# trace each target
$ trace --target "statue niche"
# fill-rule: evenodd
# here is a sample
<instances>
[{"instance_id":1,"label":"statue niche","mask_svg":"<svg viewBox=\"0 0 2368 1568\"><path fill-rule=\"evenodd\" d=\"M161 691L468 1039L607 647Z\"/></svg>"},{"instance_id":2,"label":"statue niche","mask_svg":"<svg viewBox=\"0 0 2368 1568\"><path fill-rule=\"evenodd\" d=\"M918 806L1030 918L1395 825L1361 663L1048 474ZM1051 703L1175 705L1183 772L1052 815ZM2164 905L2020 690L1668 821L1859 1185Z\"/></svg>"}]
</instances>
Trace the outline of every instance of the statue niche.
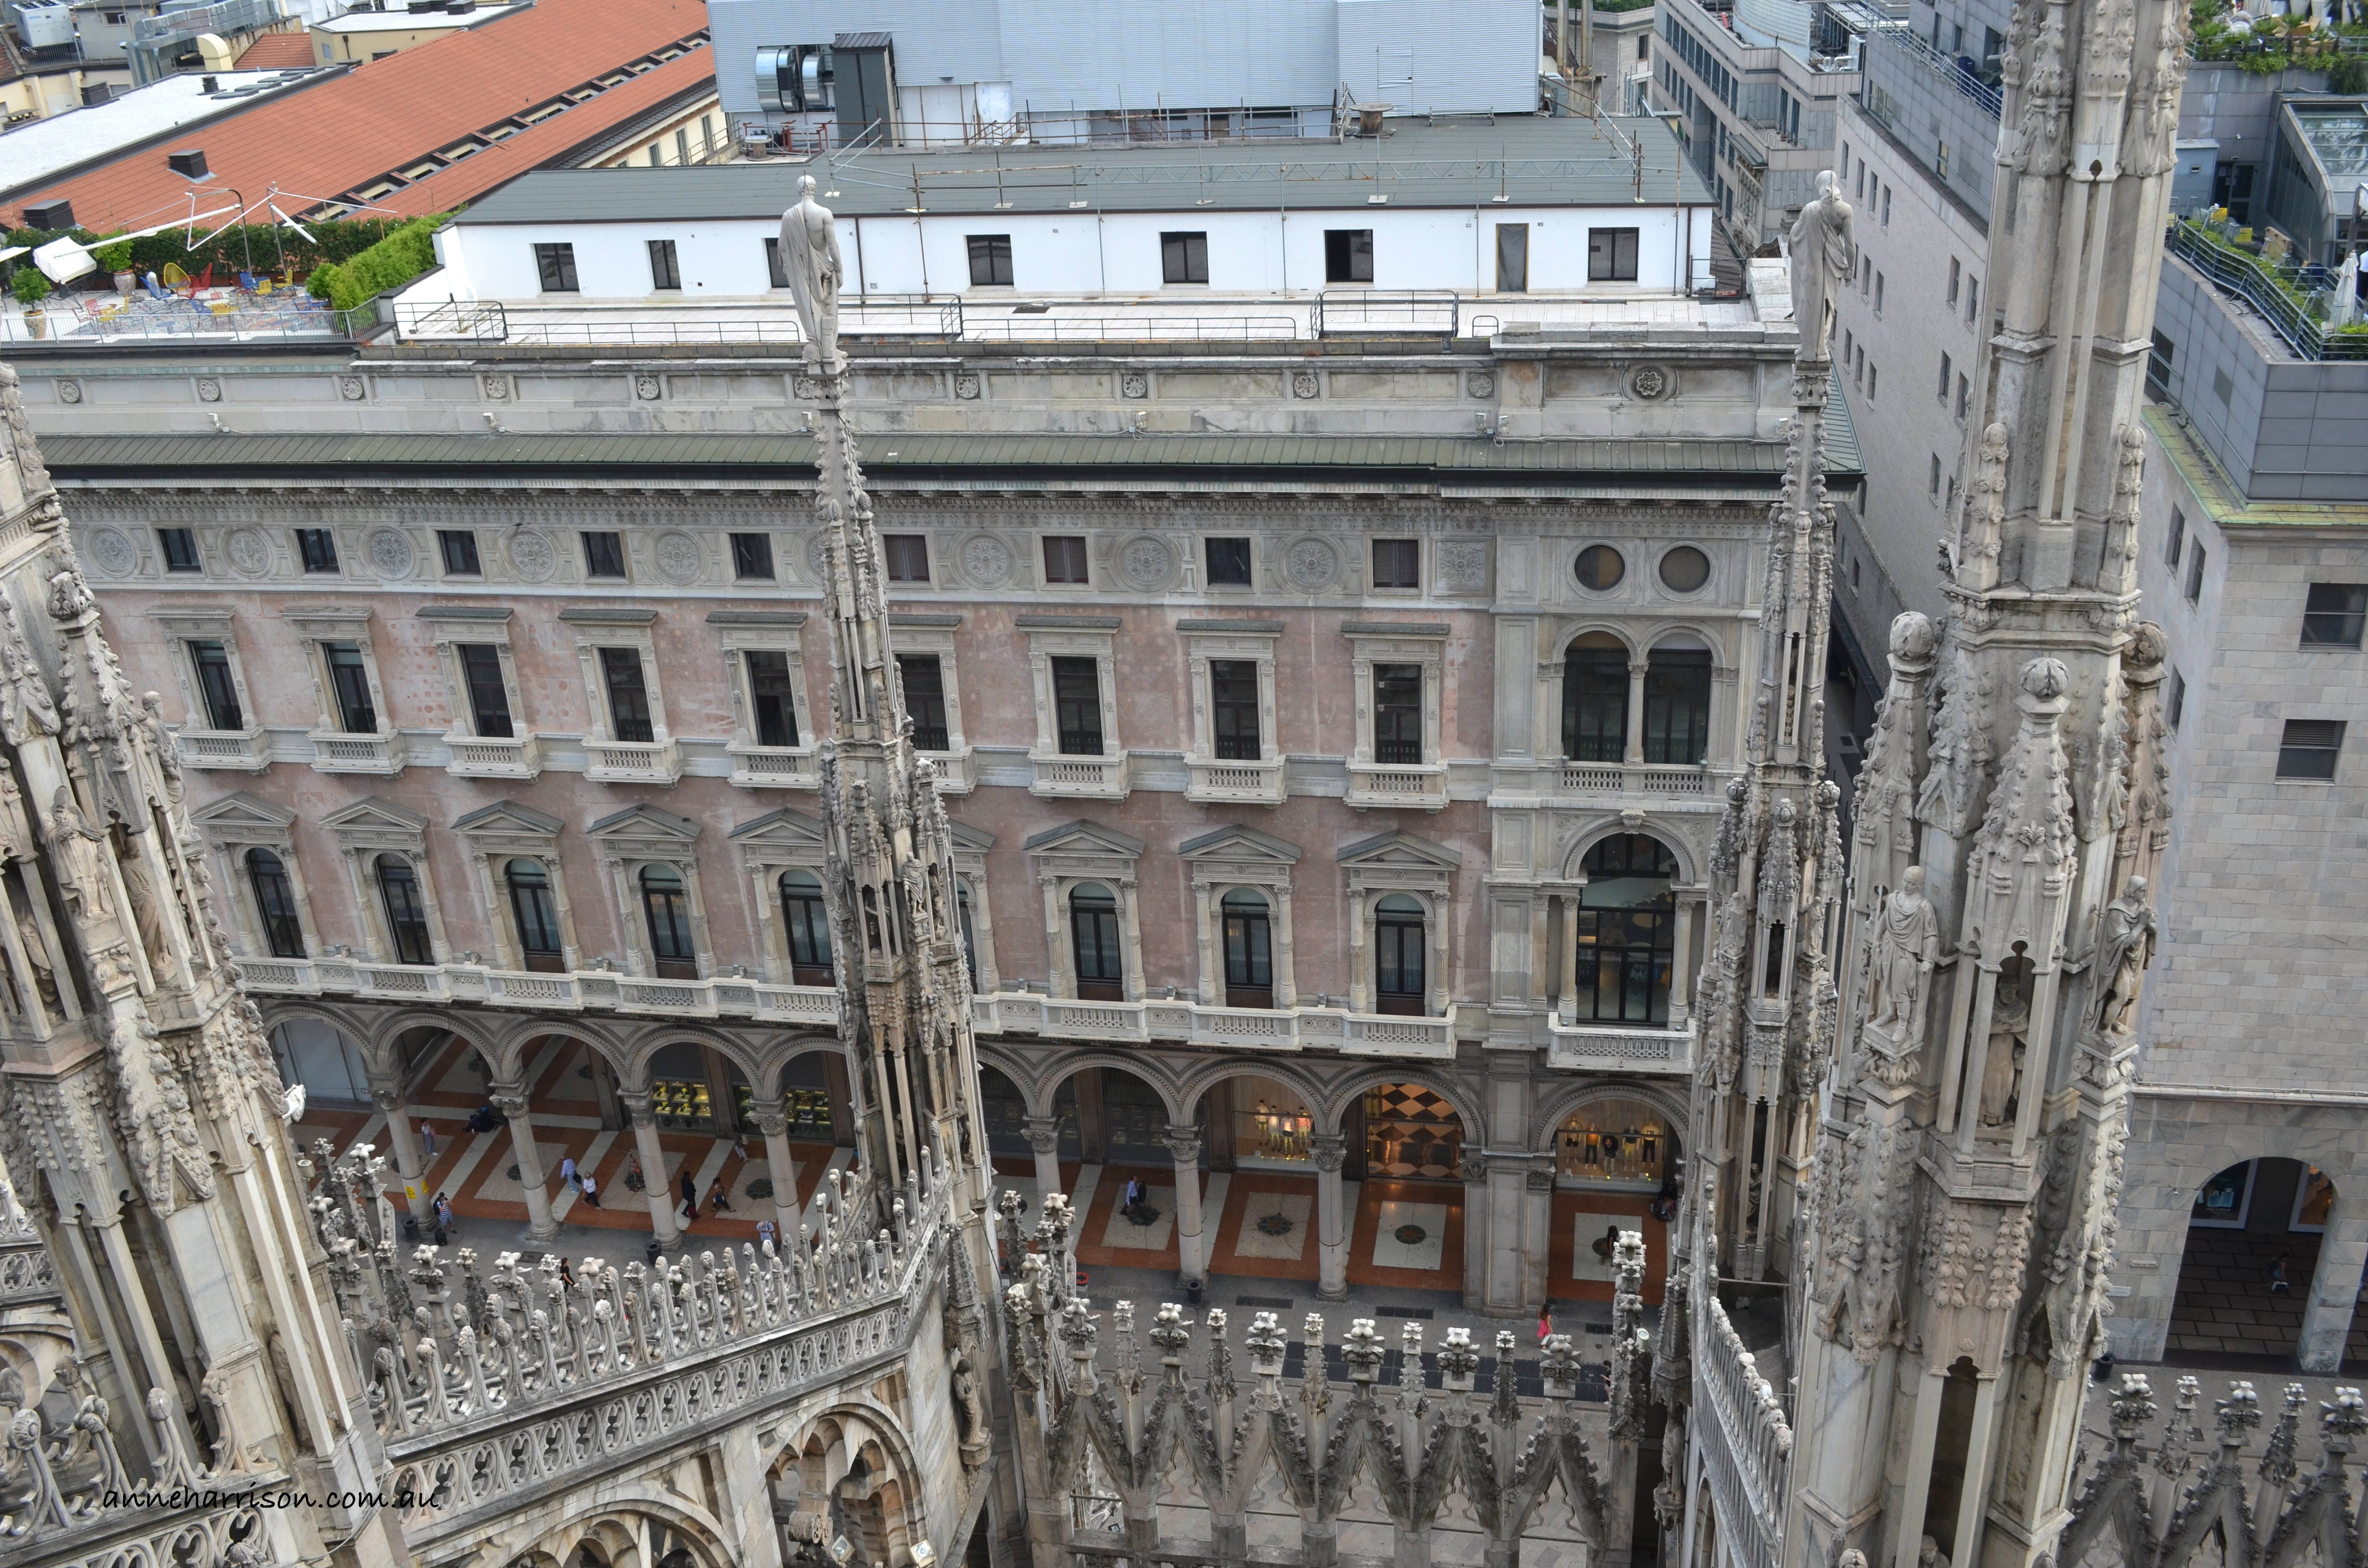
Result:
<instances>
[{"instance_id":1,"label":"statue niche","mask_svg":"<svg viewBox=\"0 0 2368 1568\"><path fill-rule=\"evenodd\" d=\"M2015 943L2012 956L2000 966L1996 983L1977 1115L1980 1127L2010 1129L2018 1117L2031 1021L2031 994L2033 967L2022 943Z\"/></svg>"},{"instance_id":2,"label":"statue niche","mask_svg":"<svg viewBox=\"0 0 2368 1568\"><path fill-rule=\"evenodd\" d=\"M1870 936L1866 1019L1861 1037L1873 1059L1870 1064L1885 1084L1899 1087L1914 1076L1914 1055L1923 1033L1927 998L1940 950L1938 913L1923 892L1925 877L1922 867L1911 866L1905 871L1900 887L1887 895L1878 908Z\"/></svg>"}]
</instances>

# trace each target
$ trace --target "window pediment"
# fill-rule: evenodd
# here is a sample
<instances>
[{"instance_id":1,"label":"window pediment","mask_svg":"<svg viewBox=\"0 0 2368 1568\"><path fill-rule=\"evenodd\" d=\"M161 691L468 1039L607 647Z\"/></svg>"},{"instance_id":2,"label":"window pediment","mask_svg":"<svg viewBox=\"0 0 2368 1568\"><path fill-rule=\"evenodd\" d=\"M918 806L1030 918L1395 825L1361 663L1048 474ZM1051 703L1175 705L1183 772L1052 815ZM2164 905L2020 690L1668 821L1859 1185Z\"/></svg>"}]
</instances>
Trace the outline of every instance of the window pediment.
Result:
<instances>
[{"instance_id":1,"label":"window pediment","mask_svg":"<svg viewBox=\"0 0 2368 1568\"><path fill-rule=\"evenodd\" d=\"M810 869L821 866L826 858L824 824L808 814L783 807L733 828L729 836L753 866L792 866Z\"/></svg>"},{"instance_id":2,"label":"window pediment","mask_svg":"<svg viewBox=\"0 0 2368 1568\"><path fill-rule=\"evenodd\" d=\"M324 825L331 830L344 847L352 850L395 848L423 854L428 818L386 800L374 797L352 804L323 819Z\"/></svg>"},{"instance_id":3,"label":"window pediment","mask_svg":"<svg viewBox=\"0 0 2368 1568\"><path fill-rule=\"evenodd\" d=\"M191 812L191 820L215 845L266 846L285 851L290 848L296 812L253 795L239 791Z\"/></svg>"},{"instance_id":4,"label":"window pediment","mask_svg":"<svg viewBox=\"0 0 2368 1568\"><path fill-rule=\"evenodd\" d=\"M586 835L601 844L605 852L612 857L678 859L684 858L701 832L697 822L646 804L637 804L596 822L586 831Z\"/></svg>"},{"instance_id":5,"label":"window pediment","mask_svg":"<svg viewBox=\"0 0 2368 1568\"><path fill-rule=\"evenodd\" d=\"M465 815L452 823L452 830L471 842L472 847L482 853L523 853L545 855L556 854L558 836L565 825L559 817L506 800Z\"/></svg>"}]
</instances>

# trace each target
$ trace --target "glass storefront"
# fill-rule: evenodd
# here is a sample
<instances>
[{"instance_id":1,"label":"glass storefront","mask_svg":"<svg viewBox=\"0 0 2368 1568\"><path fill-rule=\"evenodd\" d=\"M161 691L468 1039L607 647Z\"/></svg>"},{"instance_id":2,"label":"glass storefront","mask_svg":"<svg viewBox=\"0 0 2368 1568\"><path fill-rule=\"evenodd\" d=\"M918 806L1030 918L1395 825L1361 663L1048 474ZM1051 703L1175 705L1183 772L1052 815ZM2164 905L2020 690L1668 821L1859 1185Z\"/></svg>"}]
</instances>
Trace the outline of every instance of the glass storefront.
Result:
<instances>
[{"instance_id":1,"label":"glass storefront","mask_svg":"<svg viewBox=\"0 0 2368 1568\"><path fill-rule=\"evenodd\" d=\"M1441 1096L1421 1085L1380 1085L1364 1095L1367 1176L1445 1180L1454 1178L1461 1158L1463 1130L1458 1117Z\"/></svg>"},{"instance_id":2,"label":"glass storefront","mask_svg":"<svg viewBox=\"0 0 2368 1568\"><path fill-rule=\"evenodd\" d=\"M1660 1183L1668 1174L1672 1142L1657 1109L1640 1101L1608 1098L1584 1106L1564 1123L1558 1137L1558 1174L1563 1179L1575 1182Z\"/></svg>"},{"instance_id":3,"label":"glass storefront","mask_svg":"<svg viewBox=\"0 0 2368 1568\"><path fill-rule=\"evenodd\" d=\"M1309 1162L1313 1116L1298 1094L1279 1083L1255 1075L1228 1080L1235 1157L1239 1162L1304 1165Z\"/></svg>"}]
</instances>

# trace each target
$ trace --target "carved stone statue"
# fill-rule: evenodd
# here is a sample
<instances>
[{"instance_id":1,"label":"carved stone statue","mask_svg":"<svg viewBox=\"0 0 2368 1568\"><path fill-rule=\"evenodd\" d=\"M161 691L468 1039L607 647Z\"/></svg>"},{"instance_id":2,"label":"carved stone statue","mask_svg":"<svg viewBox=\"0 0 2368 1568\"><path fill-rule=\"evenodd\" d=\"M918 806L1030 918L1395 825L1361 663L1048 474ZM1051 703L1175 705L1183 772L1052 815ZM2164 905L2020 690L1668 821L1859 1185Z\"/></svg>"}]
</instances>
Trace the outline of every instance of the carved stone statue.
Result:
<instances>
[{"instance_id":1,"label":"carved stone statue","mask_svg":"<svg viewBox=\"0 0 2368 1568\"><path fill-rule=\"evenodd\" d=\"M1795 319L1801 329L1800 358L1821 359L1830 358L1830 339L1836 318L1836 296L1858 268L1858 251L1852 233L1852 209L1839 196L1835 174L1829 170L1817 175L1817 196L1804 206L1789 236L1792 292Z\"/></svg>"},{"instance_id":2,"label":"carved stone statue","mask_svg":"<svg viewBox=\"0 0 2368 1568\"><path fill-rule=\"evenodd\" d=\"M1876 995L1871 998L1869 1024L1911 1040L1919 1035L1930 974L1939 955L1939 926L1936 910L1923 892L1925 872L1919 865L1907 869L1900 887L1888 895L1877 914L1873 936L1873 952L1869 976Z\"/></svg>"},{"instance_id":3,"label":"carved stone statue","mask_svg":"<svg viewBox=\"0 0 2368 1568\"><path fill-rule=\"evenodd\" d=\"M816 359L825 371L838 364L837 334L838 293L845 271L831 212L814 199L814 176L801 176L799 201L783 213L779 235L781 257L806 342L808 358Z\"/></svg>"},{"instance_id":4,"label":"carved stone statue","mask_svg":"<svg viewBox=\"0 0 2368 1568\"><path fill-rule=\"evenodd\" d=\"M2010 1124L2019 1110L2018 1090L2025 1061L2030 1023L2029 964L2020 963L1999 973L1994 998L1979 1104L1979 1124L1989 1128Z\"/></svg>"},{"instance_id":5,"label":"carved stone statue","mask_svg":"<svg viewBox=\"0 0 2368 1568\"><path fill-rule=\"evenodd\" d=\"M2101 1032L2122 1034L2135 1028L2134 1013L2143 971L2150 964L2156 944L2157 918L2147 900L2147 882L2143 876L2132 876L2123 894L2105 908L2093 971L2100 1002L2097 1025Z\"/></svg>"},{"instance_id":6,"label":"carved stone statue","mask_svg":"<svg viewBox=\"0 0 2368 1568\"><path fill-rule=\"evenodd\" d=\"M990 1445L987 1418L973 1367L970 1359L966 1357L956 1361L952 1371L951 1389L961 1418L962 1432L960 1451L966 1467L974 1469L985 1462Z\"/></svg>"},{"instance_id":7,"label":"carved stone statue","mask_svg":"<svg viewBox=\"0 0 2368 1568\"><path fill-rule=\"evenodd\" d=\"M51 835L56 867L69 898L85 923L100 920L112 913L108 849L102 835L89 827L74 802L71 789L61 785L54 797L51 814Z\"/></svg>"}]
</instances>

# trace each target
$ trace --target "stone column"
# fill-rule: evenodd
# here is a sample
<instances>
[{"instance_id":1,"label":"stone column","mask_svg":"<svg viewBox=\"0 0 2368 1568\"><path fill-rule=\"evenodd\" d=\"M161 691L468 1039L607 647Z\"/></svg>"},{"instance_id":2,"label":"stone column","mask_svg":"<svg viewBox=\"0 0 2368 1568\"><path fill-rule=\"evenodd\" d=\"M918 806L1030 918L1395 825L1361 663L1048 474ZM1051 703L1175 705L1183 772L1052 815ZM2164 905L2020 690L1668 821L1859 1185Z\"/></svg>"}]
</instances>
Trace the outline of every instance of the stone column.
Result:
<instances>
[{"instance_id":1,"label":"stone column","mask_svg":"<svg viewBox=\"0 0 2368 1568\"><path fill-rule=\"evenodd\" d=\"M797 1233L799 1210L794 1166L787 1135L787 1109L784 1098L753 1102L749 1118L764 1139L777 1227L782 1247Z\"/></svg>"},{"instance_id":2,"label":"stone column","mask_svg":"<svg viewBox=\"0 0 2368 1568\"><path fill-rule=\"evenodd\" d=\"M2305 1371L2328 1375L2339 1369L2362 1283L2363 1267L2368 1267L2368 1214L2354 1212L2347 1218L2344 1206L2339 1203L2326 1233L2307 1300L2297 1351L2297 1365Z\"/></svg>"},{"instance_id":3,"label":"stone column","mask_svg":"<svg viewBox=\"0 0 2368 1568\"><path fill-rule=\"evenodd\" d=\"M1360 1014L1370 1012L1372 983L1368 966L1371 937L1369 928L1369 895L1360 889L1352 892L1350 902L1350 936L1349 1010Z\"/></svg>"},{"instance_id":4,"label":"stone column","mask_svg":"<svg viewBox=\"0 0 2368 1568\"><path fill-rule=\"evenodd\" d=\"M1561 928L1556 959L1559 994L1558 1014L1565 1023L1577 1022L1576 1005L1578 916L1583 894L1583 888L1561 895Z\"/></svg>"},{"instance_id":5,"label":"stone column","mask_svg":"<svg viewBox=\"0 0 2368 1568\"><path fill-rule=\"evenodd\" d=\"M1673 937L1672 974L1668 1007L1668 1025L1674 1030L1682 1030L1689 1025L1691 991L1688 973L1691 960L1692 938L1695 926L1695 904L1691 899L1680 897L1673 900L1675 926Z\"/></svg>"},{"instance_id":6,"label":"stone column","mask_svg":"<svg viewBox=\"0 0 2368 1568\"><path fill-rule=\"evenodd\" d=\"M1206 1272L1201 1202L1200 1168L1202 1138L1197 1126L1171 1124L1165 1138L1175 1163L1176 1220L1180 1279L1187 1284L1205 1283Z\"/></svg>"},{"instance_id":7,"label":"stone column","mask_svg":"<svg viewBox=\"0 0 2368 1568\"><path fill-rule=\"evenodd\" d=\"M1200 962L1200 999L1203 1006L1215 1006L1224 1005L1223 954L1219 931L1212 917L1212 885L1205 881L1195 877L1192 883L1195 911L1195 945Z\"/></svg>"},{"instance_id":8,"label":"stone column","mask_svg":"<svg viewBox=\"0 0 2368 1568\"><path fill-rule=\"evenodd\" d=\"M672 1247L679 1237L674 1216L674 1199L655 1126L652 1094L646 1087L634 1090L620 1089L618 1096L632 1126L655 1238L662 1246Z\"/></svg>"},{"instance_id":9,"label":"stone column","mask_svg":"<svg viewBox=\"0 0 2368 1568\"><path fill-rule=\"evenodd\" d=\"M1310 1142L1311 1159L1317 1171L1317 1237L1319 1244L1319 1269L1318 1296L1326 1301L1346 1299L1346 1266L1349 1244L1343 1204L1341 1171L1346 1159L1347 1139L1339 1133L1312 1135Z\"/></svg>"},{"instance_id":10,"label":"stone column","mask_svg":"<svg viewBox=\"0 0 2368 1568\"><path fill-rule=\"evenodd\" d=\"M1287 883L1272 891L1274 921L1272 949L1274 1004L1278 1009L1292 1009L1300 1006L1300 994L1297 986L1292 907L1292 890Z\"/></svg>"},{"instance_id":11,"label":"stone column","mask_svg":"<svg viewBox=\"0 0 2368 1568\"><path fill-rule=\"evenodd\" d=\"M1629 767L1640 766L1644 762L1645 678L1649 667L1647 659L1636 659L1630 662L1626 727L1627 731L1623 761Z\"/></svg>"},{"instance_id":12,"label":"stone column","mask_svg":"<svg viewBox=\"0 0 2368 1568\"><path fill-rule=\"evenodd\" d=\"M1055 1117L1030 1117L1023 1121L1024 1133L1034 1155L1039 1207L1044 1195L1062 1190L1058 1154L1059 1138L1059 1119Z\"/></svg>"},{"instance_id":13,"label":"stone column","mask_svg":"<svg viewBox=\"0 0 2368 1568\"><path fill-rule=\"evenodd\" d=\"M531 1123L526 1084L522 1081L495 1081L490 1085L490 1101L507 1119L529 1218L529 1236L536 1241L555 1241L560 1230L552 1214Z\"/></svg>"},{"instance_id":14,"label":"stone column","mask_svg":"<svg viewBox=\"0 0 2368 1568\"><path fill-rule=\"evenodd\" d=\"M371 1081L370 1085L372 1101L386 1117L388 1140L392 1147L396 1171L404 1190L404 1208L415 1217L426 1214L432 1199L424 1190L426 1165L399 1080ZM416 1205L411 1200L410 1188L416 1184L422 1185L422 1195Z\"/></svg>"}]
</instances>

